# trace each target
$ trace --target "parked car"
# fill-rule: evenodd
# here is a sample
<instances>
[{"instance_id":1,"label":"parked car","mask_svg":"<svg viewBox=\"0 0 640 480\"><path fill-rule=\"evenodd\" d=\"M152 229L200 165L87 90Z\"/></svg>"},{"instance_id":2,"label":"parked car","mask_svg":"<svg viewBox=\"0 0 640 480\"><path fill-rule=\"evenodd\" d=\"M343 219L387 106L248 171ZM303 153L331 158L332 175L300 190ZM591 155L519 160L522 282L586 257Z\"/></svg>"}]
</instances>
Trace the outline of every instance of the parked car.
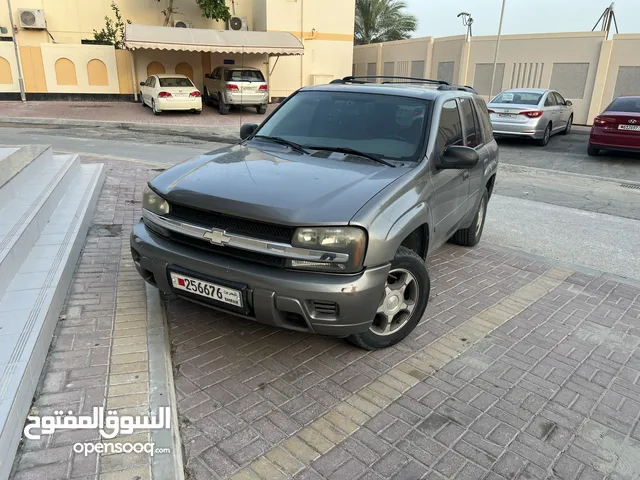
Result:
<instances>
[{"instance_id":1,"label":"parked car","mask_svg":"<svg viewBox=\"0 0 640 480\"><path fill-rule=\"evenodd\" d=\"M486 104L471 88L423 79L423 86L374 83L348 76L329 85L305 87L290 95L262 125L243 124L240 143L173 166L150 181L143 195L143 216L131 234L131 251L137 270L146 281L163 291L252 320L293 330L343 337L366 349L389 347L405 338L424 316L431 286L425 259L449 239L462 246L475 246L480 240L498 166L498 146L493 137ZM409 111L418 113L410 125L401 122Z\"/></svg>"},{"instance_id":2,"label":"parked car","mask_svg":"<svg viewBox=\"0 0 640 480\"><path fill-rule=\"evenodd\" d=\"M202 110L202 100L200 92L189 78L183 75L177 74L156 74L148 77L146 81L140 83L141 88L139 95L143 106L148 106L152 108L153 113L157 115L163 111L174 111L179 110L192 111L193 113L200 114Z\"/></svg>"},{"instance_id":3,"label":"parked car","mask_svg":"<svg viewBox=\"0 0 640 480\"><path fill-rule=\"evenodd\" d=\"M266 114L268 101L268 86L261 71L257 68L236 66L221 66L214 69L212 73L205 75L204 96L206 104L217 105L220 114L224 115L228 114L231 106L254 106L259 114Z\"/></svg>"},{"instance_id":4,"label":"parked car","mask_svg":"<svg viewBox=\"0 0 640 480\"><path fill-rule=\"evenodd\" d=\"M495 136L532 138L537 144L543 146L547 145L551 136L557 133L569 134L573 123L573 111L572 102L563 98L557 91L545 89L532 89L513 89L502 92L489 102L488 107Z\"/></svg>"},{"instance_id":5,"label":"parked car","mask_svg":"<svg viewBox=\"0 0 640 480\"><path fill-rule=\"evenodd\" d=\"M602 150L640 152L640 96L619 96L598 116L594 120L590 135L588 147L588 155L595 156Z\"/></svg>"}]
</instances>

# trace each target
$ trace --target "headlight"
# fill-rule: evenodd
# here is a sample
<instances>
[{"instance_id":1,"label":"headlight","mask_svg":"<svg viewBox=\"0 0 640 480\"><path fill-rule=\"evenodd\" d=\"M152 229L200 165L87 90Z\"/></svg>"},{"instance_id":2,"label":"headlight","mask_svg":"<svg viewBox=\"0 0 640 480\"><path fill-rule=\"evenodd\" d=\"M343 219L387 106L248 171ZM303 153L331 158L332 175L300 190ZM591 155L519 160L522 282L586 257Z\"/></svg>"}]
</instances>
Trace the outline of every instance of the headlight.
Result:
<instances>
[{"instance_id":1,"label":"headlight","mask_svg":"<svg viewBox=\"0 0 640 480\"><path fill-rule=\"evenodd\" d=\"M356 227L312 227L310 228L298 228L294 233L292 245L296 247L338 253L345 253L349 255L349 259L347 263L289 260L289 267L316 271L339 272L346 273L358 271L363 263L367 240L366 231Z\"/></svg>"},{"instance_id":2,"label":"headlight","mask_svg":"<svg viewBox=\"0 0 640 480\"><path fill-rule=\"evenodd\" d=\"M152 212L159 215L167 215L170 211L170 207L168 202L154 192L147 186L143 193L143 199L142 204L143 208Z\"/></svg>"}]
</instances>

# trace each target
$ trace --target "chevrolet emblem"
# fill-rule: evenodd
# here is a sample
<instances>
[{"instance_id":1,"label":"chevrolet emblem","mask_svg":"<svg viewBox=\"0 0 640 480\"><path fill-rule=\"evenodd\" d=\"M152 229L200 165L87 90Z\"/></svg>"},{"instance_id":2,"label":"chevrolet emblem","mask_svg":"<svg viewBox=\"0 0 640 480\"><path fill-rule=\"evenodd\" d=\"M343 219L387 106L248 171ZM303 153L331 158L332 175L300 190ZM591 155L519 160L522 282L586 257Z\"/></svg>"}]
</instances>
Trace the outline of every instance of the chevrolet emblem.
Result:
<instances>
[{"instance_id":1,"label":"chevrolet emblem","mask_svg":"<svg viewBox=\"0 0 640 480\"><path fill-rule=\"evenodd\" d=\"M225 235L226 232L223 230L213 229L205 233L204 233L203 237L208 240L213 244L218 245L225 245L230 242L231 238Z\"/></svg>"}]
</instances>

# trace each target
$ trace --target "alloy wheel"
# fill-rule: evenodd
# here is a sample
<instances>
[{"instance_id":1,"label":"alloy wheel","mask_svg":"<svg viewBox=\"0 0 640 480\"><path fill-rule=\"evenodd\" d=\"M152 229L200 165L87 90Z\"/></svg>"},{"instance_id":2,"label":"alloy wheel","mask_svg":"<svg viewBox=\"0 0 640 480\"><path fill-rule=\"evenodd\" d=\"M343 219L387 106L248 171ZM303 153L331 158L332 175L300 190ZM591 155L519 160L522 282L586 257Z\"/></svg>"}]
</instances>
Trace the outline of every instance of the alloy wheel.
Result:
<instances>
[{"instance_id":1,"label":"alloy wheel","mask_svg":"<svg viewBox=\"0 0 640 480\"><path fill-rule=\"evenodd\" d=\"M403 327L410 319L418 301L419 291L418 283L416 278L409 270L402 268L390 270L388 275L383 298L379 306L372 324L370 328L372 332L378 335L385 336L393 334Z\"/></svg>"}]
</instances>

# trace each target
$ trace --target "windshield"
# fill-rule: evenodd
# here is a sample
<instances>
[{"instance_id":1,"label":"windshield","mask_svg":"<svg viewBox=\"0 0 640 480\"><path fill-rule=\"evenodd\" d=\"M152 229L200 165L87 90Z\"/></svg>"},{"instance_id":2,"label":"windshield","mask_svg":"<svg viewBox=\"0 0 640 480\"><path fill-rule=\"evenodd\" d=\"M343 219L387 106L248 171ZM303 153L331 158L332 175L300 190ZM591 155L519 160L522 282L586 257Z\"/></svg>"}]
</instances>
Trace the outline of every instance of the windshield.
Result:
<instances>
[{"instance_id":1,"label":"windshield","mask_svg":"<svg viewBox=\"0 0 640 480\"><path fill-rule=\"evenodd\" d=\"M640 113L640 97L619 97L613 101L611 105L607 109L607 111L620 112Z\"/></svg>"},{"instance_id":2,"label":"windshield","mask_svg":"<svg viewBox=\"0 0 640 480\"><path fill-rule=\"evenodd\" d=\"M336 148L349 148L371 155L392 160L417 162L426 136L427 114L431 101L399 96L369 94L349 92L302 91L291 98L277 110L259 130L257 135L279 137L304 146Z\"/></svg>"},{"instance_id":3,"label":"windshield","mask_svg":"<svg viewBox=\"0 0 640 480\"><path fill-rule=\"evenodd\" d=\"M261 72L257 70L229 70L225 72L225 81L231 81L254 82L264 82L264 78Z\"/></svg>"},{"instance_id":4,"label":"windshield","mask_svg":"<svg viewBox=\"0 0 640 480\"><path fill-rule=\"evenodd\" d=\"M510 91L511 92L503 92L493 99L490 103L520 104L521 105L531 105L533 106L538 105L543 95L538 93Z\"/></svg>"},{"instance_id":5,"label":"windshield","mask_svg":"<svg viewBox=\"0 0 640 480\"><path fill-rule=\"evenodd\" d=\"M159 78L160 86L163 87L194 87L194 86L190 79L181 77L168 77L164 78Z\"/></svg>"}]
</instances>

